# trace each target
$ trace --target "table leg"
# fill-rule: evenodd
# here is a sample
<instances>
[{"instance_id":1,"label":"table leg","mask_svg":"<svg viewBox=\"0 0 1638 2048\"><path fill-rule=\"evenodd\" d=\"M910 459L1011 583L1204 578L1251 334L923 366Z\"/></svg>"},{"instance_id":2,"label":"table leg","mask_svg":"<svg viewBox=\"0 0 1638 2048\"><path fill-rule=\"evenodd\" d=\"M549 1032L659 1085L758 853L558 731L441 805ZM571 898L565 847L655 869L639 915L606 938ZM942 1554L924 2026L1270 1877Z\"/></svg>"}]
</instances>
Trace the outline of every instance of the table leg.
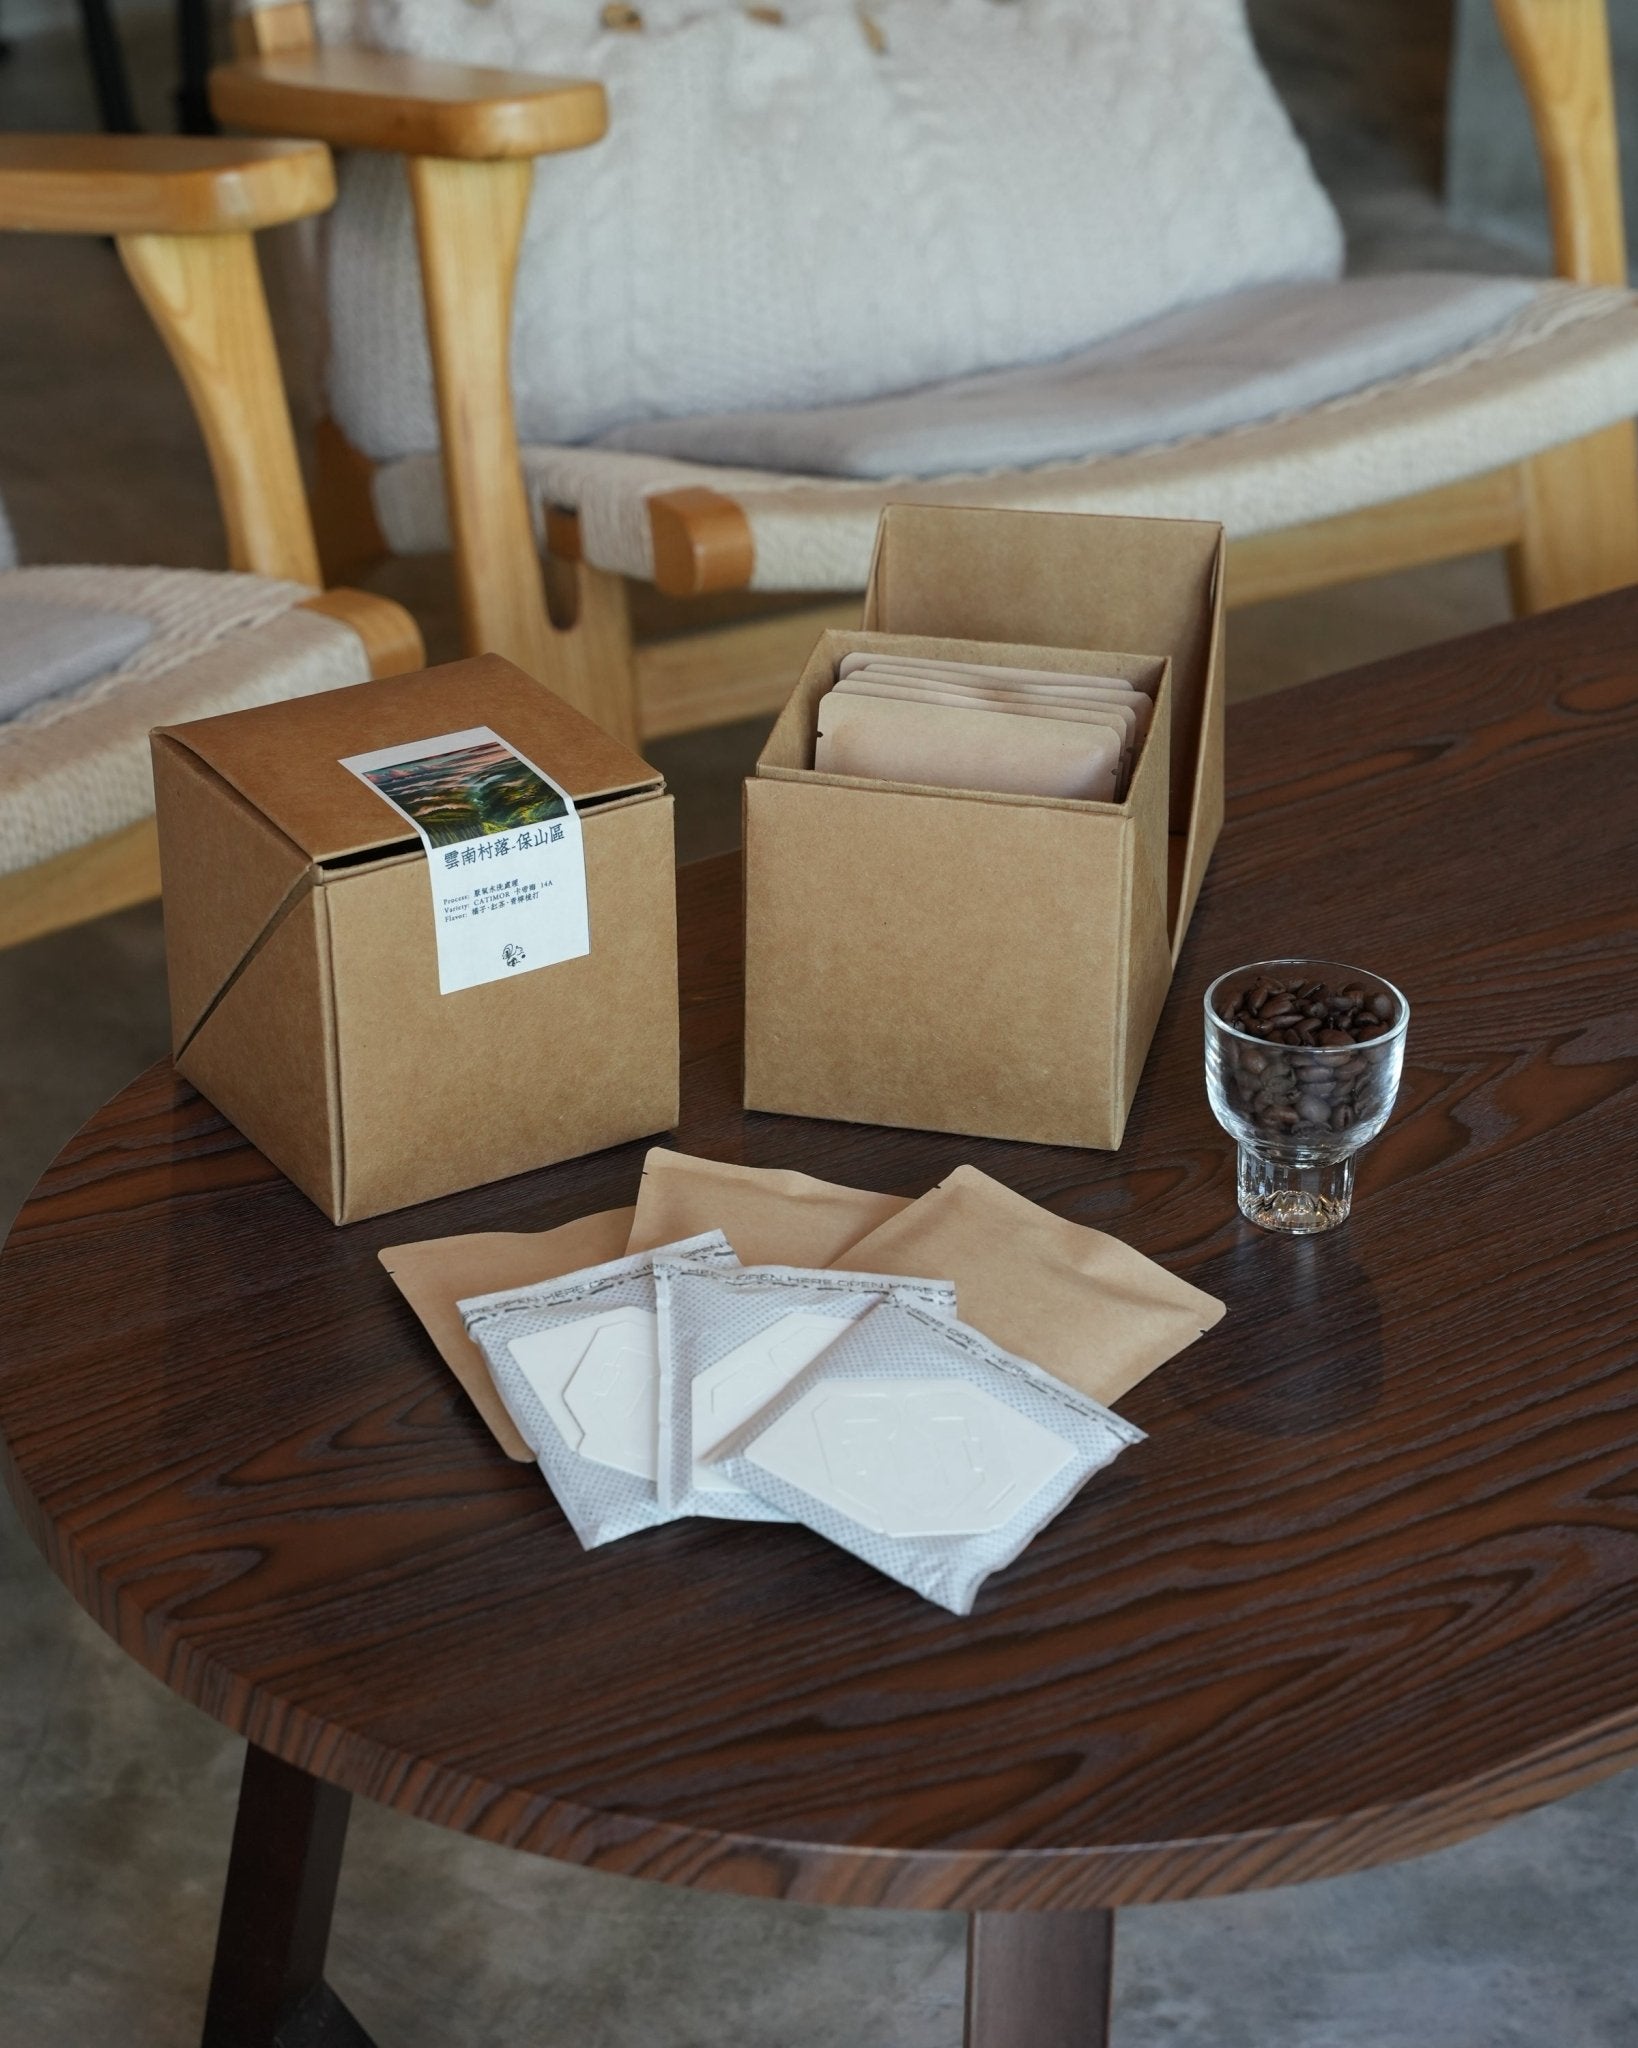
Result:
<instances>
[{"instance_id":1,"label":"table leg","mask_svg":"<svg viewBox=\"0 0 1638 2048\"><path fill-rule=\"evenodd\" d=\"M373 2048L366 2034L323 1980L323 1968L350 1807L350 1795L250 1744L246 1756L202 2037L202 2048Z\"/></svg>"},{"instance_id":2,"label":"table leg","mask_svg":"<svg viewBox=\"0 0 1638 2048\"><path fill-rule=\"evenodd\" d=\"M1072 1912L978 1912L969 1917L965 2048L1108 2048L1112 1983L1114 1915L1110 1909Z\"/></svg>"}]
</instances>

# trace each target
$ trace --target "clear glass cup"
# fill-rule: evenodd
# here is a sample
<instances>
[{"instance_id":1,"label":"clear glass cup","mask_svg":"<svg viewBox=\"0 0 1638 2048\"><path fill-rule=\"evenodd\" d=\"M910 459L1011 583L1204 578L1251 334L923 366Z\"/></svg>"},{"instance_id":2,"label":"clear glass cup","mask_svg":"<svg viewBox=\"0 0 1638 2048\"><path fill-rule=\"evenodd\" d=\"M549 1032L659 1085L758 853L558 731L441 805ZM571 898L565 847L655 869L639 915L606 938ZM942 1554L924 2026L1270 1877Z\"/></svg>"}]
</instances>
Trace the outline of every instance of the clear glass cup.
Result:
<instances>
[{"instance_id":1,"label":"clear glass cup","mask_svg":"<svg viewBox=\"0 0 1638 2048\"><path fill-rule=\"evenodd\" d=\"M1243 1216L1263 1230L1306 1236L1334 1228L1346 1221L1351 1207L1355 1157L1385 1126L1399 1087L1410 1009L1401 991L1380 976L1334 961L1298 958L1262 961L1232 970L1213 981L1204 998L1207 1094L1215 1117L1238 1144L1238 1205ZM1242 993L1279 983L1297 995L1263 1003L1264 1014L1294 1013L1284 1035L1316 1042L1272 1042L1226 1020ZM1338 997L1358 989L1381 1030L1362 1042L1327 1045L1316 1041L1327 1031L1337 1035L1335 1014L1311 1015L1327 991Z\"/></svg>"}]
</instances>

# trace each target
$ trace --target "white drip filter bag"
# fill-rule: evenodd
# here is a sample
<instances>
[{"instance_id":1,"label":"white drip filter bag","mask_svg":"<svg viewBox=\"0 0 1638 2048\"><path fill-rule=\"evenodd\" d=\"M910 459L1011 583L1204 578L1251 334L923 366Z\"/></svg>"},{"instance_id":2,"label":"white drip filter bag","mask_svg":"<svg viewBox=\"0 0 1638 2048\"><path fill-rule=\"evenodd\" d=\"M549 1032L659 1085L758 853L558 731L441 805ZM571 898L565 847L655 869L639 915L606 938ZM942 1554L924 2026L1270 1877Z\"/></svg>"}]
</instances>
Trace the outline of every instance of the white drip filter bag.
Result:
<instances>
[{"instance_id":1,"label":"white drip filter bag","mask_svg":"<svg viewBox=\"0 0 1638 2048\"><path fill-rule=\"evenodd\" d=\"M660 1506L656 1490L659 1369L654 1260L670 1251L703 1263L735 1264L735 1255L721 1231L713 1231L652 1252L641 1253L528 1287L470 1298L458 1304L468 1333L482 1351L499 1394L585 1549L676 1518Z\"/></svg>"},{"instance_id":2,"label":"white drip filter bag","mask_svg":"<svg viewBox=\"0 0 1638 2048\"><path fill-rule=\"evenodd\" d=\"M779 1508L733 1484L711 1461L714 1452L754 1417L853 1323L887 1299L904 1299L942 1317L955 1315L956 1292L948 1283L788 1267L725 1268L718 1262L659 1257L655 1269L659 1329L660 1387L657 1490L661 1507L677 1513L753 1521L789 1520Z\"/></svg>"}]
</instances>

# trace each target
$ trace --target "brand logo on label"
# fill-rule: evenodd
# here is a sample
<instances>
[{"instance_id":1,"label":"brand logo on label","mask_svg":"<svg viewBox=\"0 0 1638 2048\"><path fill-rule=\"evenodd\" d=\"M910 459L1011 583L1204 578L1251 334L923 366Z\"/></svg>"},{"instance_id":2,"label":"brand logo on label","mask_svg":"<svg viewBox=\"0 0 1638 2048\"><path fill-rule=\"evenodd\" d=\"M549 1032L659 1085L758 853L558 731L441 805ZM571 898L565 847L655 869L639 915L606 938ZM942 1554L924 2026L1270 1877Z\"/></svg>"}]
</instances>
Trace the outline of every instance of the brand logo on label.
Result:
<instances>
[{"instance_id":1,"label":"brand logo on label","mask_svg":"<svg viewBox=\"0 0 1638 2048\"><path fill-rule=\"evenodd\" d=\"M505 965L509 968L515 968L525 960L526 956L524 949L516 944L508 944L503 949L502 955Z\"/></svg>"}]
</instances>

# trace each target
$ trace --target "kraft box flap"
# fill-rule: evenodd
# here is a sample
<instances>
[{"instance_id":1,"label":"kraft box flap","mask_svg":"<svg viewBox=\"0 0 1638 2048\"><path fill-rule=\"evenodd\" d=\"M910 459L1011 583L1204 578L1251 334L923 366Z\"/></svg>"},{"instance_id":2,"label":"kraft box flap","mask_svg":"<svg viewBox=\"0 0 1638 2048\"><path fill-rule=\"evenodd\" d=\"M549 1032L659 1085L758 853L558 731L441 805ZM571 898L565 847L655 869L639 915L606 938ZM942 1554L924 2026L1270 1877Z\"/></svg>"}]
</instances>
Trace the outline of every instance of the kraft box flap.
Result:
<instances>
[{"instance_id":1,"label":"kraft box flap","mask_svg":"<svg viewBox=\"0 0 1638 2048\"><path fill-rule=\"evenodd\" d=\"M578 807L623 796L659 795L664 779L633 752L502 657L487 654L420 671L161 729L157 735L191 751L258 811L310 860L320 864L416 844L392 808L340 763L348 756L487 725L562 786Z\"/></svg>"},{"instance_id":2,"label":"kraft box flap","mask_svg":"<svg viewBox=\"0 0 1638 2048\"><path fill-rule=\"evenodd\" d=\"M1184 843L1169 919L1174 948L1181 940L1221 819L1223 704L1223 529L1213 522L898 504L884 507L878 527L863 620L866 631L1072 648L1123 648L1172 657L1169 833Z\"/></svg>"},{"instance_id":3,"label":"kraft box flap","mask_svg":"<svg viewBox=\"0 0 1638 2048\"><path fill-rule=\"evenodd\" d=\"M173 1056L180 1055L228 986L310 888L315 869L305 854L196 756L164 731L152 735L151 746L164 892Z\"/></svg>"}]
</instances>

